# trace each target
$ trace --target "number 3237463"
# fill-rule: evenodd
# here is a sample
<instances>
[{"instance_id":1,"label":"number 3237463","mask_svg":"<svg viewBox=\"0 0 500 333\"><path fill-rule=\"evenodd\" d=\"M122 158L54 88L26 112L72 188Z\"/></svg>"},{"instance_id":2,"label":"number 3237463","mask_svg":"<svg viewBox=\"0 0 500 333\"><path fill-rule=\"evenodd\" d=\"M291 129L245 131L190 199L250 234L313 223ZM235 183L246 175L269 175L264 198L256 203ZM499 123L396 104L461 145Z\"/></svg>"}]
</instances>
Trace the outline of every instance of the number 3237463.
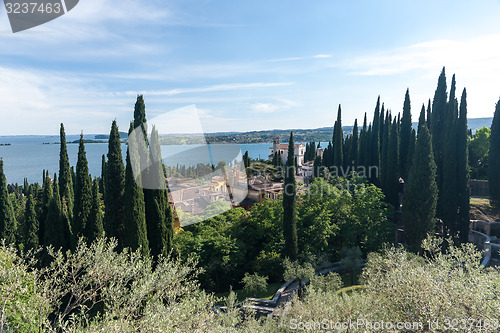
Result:
<instances>
[{"instance_id":1,"label":"number 3237463","mask_svg":"<svg viewBox=\"0 0 500 333\"><path fill-rule=\"evenodd\" d=\"M48 3L24 2L17 2L13 3L5 3L7 14L57 14L62 13L63 10L60 2Z\"/></svg>"}]
</instances>

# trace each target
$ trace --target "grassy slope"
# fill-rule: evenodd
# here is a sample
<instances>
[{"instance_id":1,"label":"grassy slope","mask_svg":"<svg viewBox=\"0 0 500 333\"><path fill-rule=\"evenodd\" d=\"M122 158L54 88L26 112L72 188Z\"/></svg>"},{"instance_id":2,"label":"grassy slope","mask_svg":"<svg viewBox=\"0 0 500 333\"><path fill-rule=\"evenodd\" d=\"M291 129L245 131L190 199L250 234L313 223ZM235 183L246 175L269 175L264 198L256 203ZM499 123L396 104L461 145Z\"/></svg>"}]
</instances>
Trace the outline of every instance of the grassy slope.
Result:
<instances>
[{"instance_id":1,"label":"grassy slope","mask_svg":"<svg viewBox=\"0 0 500 333\"><path fill-rule=\"evenodd\" d=\"M481 198L471 198L470 203L470 218L473 220L480 220L492 222L496 221L500 221L500 212L492 207L490 203L489 199Z\"/></svg>"}]
</instances>

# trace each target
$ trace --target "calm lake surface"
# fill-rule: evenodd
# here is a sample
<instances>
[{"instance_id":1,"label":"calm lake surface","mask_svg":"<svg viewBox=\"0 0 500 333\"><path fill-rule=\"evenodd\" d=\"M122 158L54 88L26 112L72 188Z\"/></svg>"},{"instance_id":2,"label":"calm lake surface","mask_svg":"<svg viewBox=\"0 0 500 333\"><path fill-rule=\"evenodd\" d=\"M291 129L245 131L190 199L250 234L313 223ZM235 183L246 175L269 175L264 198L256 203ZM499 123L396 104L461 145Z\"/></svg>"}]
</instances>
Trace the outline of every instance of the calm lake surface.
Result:
<instances>
[{"instance_id":1,"label":"calm lake surface","mask_svg":"<svg viewBox=\"0 0 500 333\"><path fill-rule=\"evenodd\" d=\"M0 155L4 163L4 171L8 183L15 183L22 184L26 177L30 183L37 182L41 183L43 170L49 170L51 174L58 172L59 168L59 136L2 136L0 140L0 144L11 144L7 146L0 146ZM250 144L228 145L219 144L207 146L194 145L162 146L162 157L165 164L172 166L177 164L192 165L199 163L207 163L223 161L228 163L236 159L241 160L241 154L248 150L250 158L267 158L272 143L263 143L261 144ZM87 143L85 147L90 172L92 176L100 176L102 155L107 153L108 143ZM68 144L68 153L71 165L76 167L78 148L78 144ZM67 135L67 141L79 140L79 135ZM122 143L122 154L125 159L126 145ZM94 139L94 135L86 135L84 139Z\"/></svg>"}]
</instances>

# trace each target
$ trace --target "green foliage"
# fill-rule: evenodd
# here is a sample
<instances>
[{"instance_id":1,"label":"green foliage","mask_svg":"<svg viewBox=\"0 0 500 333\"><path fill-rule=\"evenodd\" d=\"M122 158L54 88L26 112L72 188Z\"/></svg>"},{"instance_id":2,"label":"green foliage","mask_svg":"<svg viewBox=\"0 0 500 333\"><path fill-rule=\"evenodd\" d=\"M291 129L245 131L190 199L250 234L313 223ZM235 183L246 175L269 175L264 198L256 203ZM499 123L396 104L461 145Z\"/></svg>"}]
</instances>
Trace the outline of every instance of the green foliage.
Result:
<instances>
[{"instance_id":1,"label":"green foliage","mask_svg":"<svg viewBox=\"0 0 500 333\"><path fill-rule=\"evenodd\" d=\"M384 188L387 199L387 201L395 207L399 206L399 194L398 188L400 172L399 156L399 137L398 126L395 118L390 131L387 152L386 169L385 167L386 175L384 176L385 184Z\"/></svg>"},{"instance_id":2,"label":"green foliage","mask_svg":"<svg viewBox=\"0 0 500 333\"><path fill-rule=\"evenodd\" d=\"M403 218L405 229L406 243L412 250L419 250L422 240L426 238L427 234L432 233L435 225L435 213L437 202L436 163L435 165L431 141L431 137L426 125L422 125L419 129L412 166L405 188Z\"/></svg>"},{"instance_id":3,"label":"green foliage","mask_svg":"<svg viewBox=\"0 0 500 333\"><path fill-rule=\"evenodd\" d=\"M54 175L53 190L53 196L51 197L45 222L44 239L44 245L53 247L56 249L61 249L64 251L70 248L71 242L71 230L67 218L68 210L66 204L62 202L59 193L59 188L56 175Z\"/></svg>"},{"instance_id":4,"label":"green foliage","mask_svg":"<svg viewBox=\"0 0 500 333\"><path fill-rule=\"evenodd\" d=\"M458 208L457 168L458 164L457 157L458 152L457 141L457 102L455 96L455 75L453 75L450 93L450 99L447 106L444 129L444 145L443 150L442 173L439 178L441 179L441 187L439 188L438 205L437 210L443 221L444 233L454 237L457 231L457 206Z\"/></svg>"},{"instance_id":5,"label":"green foliage","mask_svg":"<svg viewBox=\"0 0 500 333\"><path fill-rule=\"evenodd\" d=\"M283 276L284 280L288 281L288 280L296 278L298 281L299 290L298 288L298 296L302 298L303 292L303 284L314 276L315 270L311 263L307 262L301 263L298 261L291 261L287 256L283 261L284 274Z\"/></svg>"},{"instance_id":6,"label":"green foliage","mask_svg":"<svg viewBox=\"0 0 500 333\"><path fill-rule=\"evenodd\" d=\"M354 283L354 278L357 273L361 270L361 266L363 262L362 255L361 251L359 247L352 247L348 248L343 248L341 252L341 258L342 256L341 262L343 270L349 274L351 281L351 285L355 284Z\"/></svg>"},{"instance_id":7,"label":"green foliage","mask_svg":"<svg viewBox=\"0 0 500 333\"><path fill-rule=\"evenodd\" d=\"M445 71L444 66L439 77L437 86L432 104L431 127L430 125L429 130L432 134L432 145L434 157L436 165L436 180L439 193L442 193L442 185L443 165L445 138L445 130L447 118L446 116L447 104L447 89ZM441 213L438 206L438 217Z\"/></svg>"},{"instance_id":8,"label":"green foliage","mask_svg":"<svg viewBox=\"0 0 500 333\"><path fill-rule=\"evenodd\" d=\"M408 156L411 134L412 127L411 108L409 92L409 89L407 89L404 102L403 109L403 115L401 120L400 141L399 153L400 165L399 172L404 179L406 179L409 171L408 164L409 159Z\"/></svg>"},{"instance_id":9,"label":"green foliage","mask_svg":"<svg viewBox=\"0 0 500 333\"><path fill-rule=\"evenodd\" d=\"M72 218L74 198L73 178L72 171L70 166L67 148L65 133L63 124L61 122L60 129L60 149L59 172L59 193L61 197L61 201L64 202L67 207L68 214L65 218L70 222Z\"/></svg>"},{"instance_id":10,"label":"green foliage","mask_svg":"<svg viewBox=\"0 0 500 333\"><path fill-rule=\"evenodd\" d=\"M242 282L244 285L244 289L250 293L254 296L255 298L257 293L266 290L268 277L266 276L261 276L256 273L252 274L246 273L242 280Z\"/></svg>"},{"instance_id":11,"label":"green foliage","mask_svg":"<svg viewBox=\"0 0 500 333\"><path fill-rule=\"evenodd\" d=\"M85 236L88 242L90 243L104 236L103 221L103 210L101 201L99 195L99 184L97 180L98 179L94 179L92 189L92 203L91 207L88 221L86 225Z\"/></svg>"},{"instance_id":12,"label":"green foliage","mask_svg":"<svg viewBox=\"0 0 500 333\"><path fill-rule=\"evenodd\" d=\"M24 229L23 238L24 250L32 249L36 249L39 244L39 225L37 217L35 211L34 199L31 193L29 192L24 216Z\"/></svg>"},{"instance_id":13,"label":"green foliage","mask_svg":"<svg viewBox=\"0 0 500 333\"><path fill-rule=\"evenodd\" d=\"M108 146L108 150L106 167L105 188L105 197L104 195L105 204L104 227L106 236L118 239L118 247L123 249L124 235L124 201L123 197L124 193L125 171L122 154L120 136L115 119L112 124Z\"/></svg>"},{"instance_id":14,"label":"green foliage","mask_svg":"<svg viewBox=\"0 0 500 333\"><path fill-rule=\"evenodd\" d=\"M369 155L367 166L376 167L378 170L380 167L380 115L380 96L378 96L376 107L374 113L371 132L368 137L368 147L369 147L367 152ZM376 185L379 185L378 175L372 175L370 181Z\"/></svg>"},{"instance_id":15,"label":"green foliage","mask_svg":"<svg viewBox=\"0 0 500 333\"><path fill-rule=\"evenodd\" d=\"M72 226L73 236L74 237L73 244L75 244L79 238L85 235L85 230L89 221L92 203L92 187L91 183L83 138L83 134L81 134L79 144L78 159L76 167L75 189L74 206Z\"/></svg>"},{"instance_id":16,"label":"green foliage","mask_svg":"<svg viewBox=\"0 0 500 333\"><path fill-rule=\"evenodd\" d=\"M4 160L0 159L0 239L4 239L7 244L16 243L16 231L17 225L11 201L7 190L7 186L6 179L3 169L3 161Z\"/></svg>"},{"instance_id":17,"label":"green foliage","mask_svg":"<svg viewBox=\"0 0 500 333\"><path fill-rule=\"evenodd\" d=\"M343 167L343 135L341 117L341 107L339 104L337 119L334 126L334 131L332 140L333 146L333 165L340 169Z\"/></svg>"},{"instance_id":18,"label":"green foliage","mask_svg":"<svg viewBox=\"0 0 500 333\"><path fill-rule=\"evenodd\" d=\"M52 198L53 194L53 190L51 184L51 180L48 173L44 171L43 178L43 188L42 188L40 200L38 200L37 214L39 223L39 231L38 236L40 245L44 245L45 231L45 222L47 218L48 211L50 202Z\"/></svg>"},{"instance_id":19,"label":"green foliage","mask_svg":"<svg viewBox=\"0 0 500 333\"><path fill-rule=\"evenodd\" d=\"M48 314L47 309L48 305L41 295L37 294L36 281L37 273L29 269L35 264L30 257L34 253L30 252L27 256L19 257L16 250L12 245L7 247L3 241L0 250L0 305L0 331L30 332L41 330L45 318Z\"/></svg>"},{"instance_id":20,"label":"green foliage","mask_svg":"<svg viewBox=\"0 0 500 333\"><path fill-rule=\"evenodd\" d=\"M469 149L468 154L469 152L468 159L470 164L471 170L470 174L473 179L487 179L488 153L489 153L490 139L491 130L487 127L483 127L478 129L472 137L468 147Z\"/></svg>"},{"instance_id":21,"label":"green foliage","mask_svg":"<svg viewBox=\"0 0 500 333\"><path fill-rule=\"evenodd\" d=\"M138 186L137 181L140 183L140 178L134 180L134 175L132 170L130 154L131 148L129 144L129 148L127 151L126 162L127 162L125 178L124 201L125 206L124 211L124 247L130 247L133 251L140 249L143 256L149 256L149 245L147 235L144 195L142 188Z\"/></svg>"},{"instance_id":22,"label":"green foliage","mask_svg":"<svg viewBox=\"0 0 500 333\"><path fill-rule=\"evenodd\" d=\"M459 238L461 242L467 242L468 240L470 217L470 199L469 176L468 145L467 112L466 89L464 88L461 98L459 113L459 118L457 124L457 187L458 203L457 230L459 234Z\"/></svg>"},{"instance_id":23,"label":"green foliage","mask_svg":"<svg viewBox=\"0 0 500 333\"><path fill-rule=\"evenodd\" d=\"M289 147L286 167L283 198L283 234L285 242L284 252L284 256L289 258L292 260L296 260L298 255L297 238L297 222L296 199L296 191L295 168L293 164L294 158L294 144L293 133L290 133L290 137L288 147Z\"/></svg>"},{"instance_id":24,"label":"green foliage","mask_svg":"<svg viewBox=\"0 0 500 333\"><path fill-rule=\"evenodd\" d=\"M500 99L496 105L494 116L491 128L488 172L488 176L490 193L490 198L494 205L500 208L500 172L497 171L500 170Z\"/></svg>"},{"instance_id":25,"label":"green foliage","mask_svg":"<svg viewBox=\"0 0 500 333\"><path fill-rule=\"evenodd\" d=\"M326 292L335 291L341 289L343 285L342 278L338 273L334 272L330 272L325 275L315 275L310 279L310 283L307 289L308 293L313 289L320 292Z\"/></svg>"},{"instance_id":26,"label":"green foliage","mask_svg":"<svg viewBox=\"0 0 500 333\"><path fill-rule=\"evenodd\" d=\"M173 228L173 223L172 212L168 200L168 191L166 188L165 179L163 173L161 155L161 149L157 131L153 126L150 142L150 157L151 165L148 170L148 179L150 183L150 189L144 189L146 221L147 229L147 235L151 254L156 257L160 255L167 256L170 252L172 248Z\"/></svg>"},{"instance_id":27,"label":"green foliage","mask_svg":"<svg viewBox=\"0 0 500 333\"><path fill-rule=\"evenodd\" d=\"M354 167L357 167L358 165L359 144L359 136L357 119L355 119L355 121L353 129L352 140L350 148L350 154L349 163L353 163Z\"/></svg>"}]
</instances>

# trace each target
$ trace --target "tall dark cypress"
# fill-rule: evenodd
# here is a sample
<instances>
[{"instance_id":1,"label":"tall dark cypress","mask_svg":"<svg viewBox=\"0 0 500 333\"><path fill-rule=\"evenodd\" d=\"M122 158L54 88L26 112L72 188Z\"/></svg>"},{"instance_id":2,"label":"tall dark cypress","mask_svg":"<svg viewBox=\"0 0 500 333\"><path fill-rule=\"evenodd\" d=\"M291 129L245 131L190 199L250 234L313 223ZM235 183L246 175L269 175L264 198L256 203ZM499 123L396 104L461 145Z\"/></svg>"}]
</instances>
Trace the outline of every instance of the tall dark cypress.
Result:
<instances>
[{"instance_id":1,"label":"tall dark cypress","mask_svg":"<svg viewBox=\"0 0 500 333\"><path fill-rule=\"evenodd\" d=\"M106 165L105 190L105 205L104 226L107 237L115 237L118 241L118 248L122 250L124 243L124 201L123 201L125 177L125 168L123 163L120 136L115 119L112 124L108 145L108 152L107 157L108 161Z\"/></svg>"},{"instance_id":2,"label":"tall dark cypress","mask_svg":"<svg viewBox=\"0 0 500 333\"><path fill-rule=\"evenodd\" d=\"M405 231L406 243L412 250L419 251L422 241L427 235L432 233L435 225L435 215L437 200L436 167L432 150L431 136L426 125L419 127L412 165L409 175L409 178L405 185L403 217Z\"/></svg>"},{"instance_id":3,"label":"tall dark cypress","mask_svg":"<svg viewBox=\"0 0 500 333\"><path fill-rule=\"evenodd\" d=\"M101 176L99 182L99 190L103 195L104 198L105 190L105 185L106 167L106 159L105 154L102 155L101 166Z\"/></svg>"},{"instance_id":4,"label":"tall dark cypress","mask_svg":"<svg viewBox=\"0 0 500 333\"><path fill-rule=\"evenodd\" d=\"M88 223L92 202L92 197L91 178L90 178L83 137L83 134L80 135L78 158L76 167L75 188L75 194L73 218L72 228L75 245L81 236L82 238L85 234L86 224Z\"/></svg>"},{"instance_id":5,"label":"tall dark cypress","mask_svg":"<svg viewBox=\"0 0 500 333\"><path fill-rule=\"evenodd\" d=\"M412 129L410 138L410 142L408 154L408 170L410 170L413 162L413 158L415 149L416 141L416 131L413 129ZM405 180L404 178L405 182L408 177L407 177Z\"/></svg>"},{"instance_id":6,"label":"tall dark cypress","mask_svg":"<svg viewBox=\"0 0 500 333\"><path fill-rule=\"evenodd\" d=\"M410 138L412 127L411 106L410 102L409 89L406 90L404 103L403 108L403 113L401 121L400 140L400 154L399 152L400 160L400 173L404 179L408 178L407 177L408 171L407 167L408 161L408 152L409 148Z\"/></svg>"},{"instance_id":7,"label":"tall dark cypress","mask_svg":"<svg viewBox=\"0 0 500 333\"><path fill-rule=\"evenodd\" d=\"M431 125L432 140L433 146L433 151L437 169L437 179L438 191L441 196L442 190L443 162L444 146L444 140L447 109L447 88L445 72L444 66L440 75L432 104ZM437 211L437 215L441 217L441 211L440 206L438 203Z\"/></svg>"},{"instance_id":8,"label":"tall dark cypress","mask_svg":"<svg viewBox=\"0 0 500 333\"><path fill-rule=\"evenodd\" d=\"M390 164L389 155L390 136L391 130L391 118L393 118L389 115L385 118L385 122L383 126L384 130L384 135L383 139L381 143L382 147L381 164L381 182L382 188L387 198L389 187L388 189L389 170L389 162Z\"/></svg>"},{"instance_id":9,"label":"tall dark cypress","mask_svg":"<svg viewBox=\"0 0 500 333\"><path fill-rule=\"evenodd\" d=\"M71 220L73 212L74 195L73 186L73 178L68 156L66 139L65 134L64 126L61 122L60 129L60 148L59 171L59 192L61 197L61 201L65 201L69 212L69 219Z\"/></svg>"},{"instance_id":10,"label":"tall dark cypress","mask_svg":"<svg viewBox=\"0 0 500 333\"><path fill-rule=\"evenodd\" d=\"M283 201L283 234L285 242L284 251L284 256L290 258L291 261L297 260L298 255L297 224L296 199L296 190L295 169L293 164L294 156L294 148L293 131L290 135L286 170L285 175Z\"/></svg>"},{"instance_id":11,"label":"tall dark cypress","mask_svg":"<svg viewBox=\"0 0 500 333\"><path fill-rule=\"evenodd\" d=\"M380 168L380 133L379 135L380 129L380 96L378 96L377 103L375 108L372 126L372 132L370 138L370 148L369 152L371 156L369 166L374 167L379 170ZM370 181L376 185L380 185L378 177L375 173L372 173Z\"/></svg>"},{"instance_id":12,"label":"tall dark cypress","mask_svg":"<svg viewBox=\"0 0 500 333\"><path fill-rule=\"evenodd\" d=\"M103 212L101 206L101 201L99 197L99 184L97 180L98 179L94 179L92 189L92 203L89 217L88 221L86 225L85 236L88 242L91 243L104 235L103 222Z\"/></svg>"},{"instance_id":13,"label":"tall dark cypress","mask_svg":"<svg viewBox=\"0 0 500 333\"><path fill-rule=\"evenodd\" d=\"M431 101L429 98L428 102L427 111L427 125L430 131L431 131L432 115ZM431 134L432 136L432 131Z\"/></svg>"},{"instance_id":14,"label":"tall dark cypress","mask_svg":"<svg viewBox=\"0 0 500 333\"><path fill-rule=\"evenodd\" d=\"M469 176L468 149L467 108L466 93L465 87L462 94L459 111L459 117L457 127L457 169L457 182L458 204L458 229L460 241L464 243L468 241L470 214L470 199Z\"/></svg>"},{"instance_id":15,"label":"tall dark cypress","mask_svg":"<svg viewBox=\"0 0 500 333\"><path fill-rule=\"evenodd\" d=\"M124 199L125 206L124 225L124 247L130 248L134 251L140 248L143 255L148 257L149 253L149 246L147 234L145 208L143 188L139 186L141 181L140 177L135 179L131 163L133 163L133 158L131 159L130 155L137 153L134 146L133 139L130 133L133 129L131 123L131 129L129 132L128 146L126 160Z\"/></svg>"},{"instance_id":16,"label":"tall dark cypress","mask_svg":"<svg viewBox=\"0 0 500 333\"><path fill-rule=\"evenodd\" d=\"M491 126L490 143L489 157L488 174L490 197L492 204L498 208L500 208L500 140L500 99L496 105L493 121Z\"/></svg>"},{"instance_id":17,"label":"tall dark cypress","mask_svg":"<svg viewBox=\"0 0 500 333\"><path fill-rule=\"evenodd\" d=\"M151 255L157 257L161 255L167 256L172 248L173 230L173 222L171 209L168 200L168 193L164 176L161 155L161 149L158 132L153 126L150 141L150 160L151 164L148 171L148 177L151 182L152 188L145 190L147 236L149 243Z\"/></svg>"},{"instance_id":18,"label":"tall dark cypress","mask_svg":"<svg viewBox=\"0 0 500 333\"><path fill-rule=\"evenodd\" d=\"M56 175L54 175L53 190L54 195L52 197L49 204L47 216L45 221L44 244L46 246L52 245L56 250L60 249L65 250L69 249L70 245L70 239L69 224L67 224L66 209L63 205L59 192L59 188Z\"/></svg>"},{"instance_id":19,"label":"tall dark cypress","mask_svg":"<svg viewBox=\"0 0 500 333\"><path fill-rule=\"evenodd\" d=\"M358 165L362 166L366 168L367 164L366 156L365 151L366 151L367 139L366 140L367 134L367 115L365 111L363 125L360 135L360 142L358 154Z\"/></svg>"},{"instance_id":20,"label":"tall dark cypress","mask_svg":"<svg viewBox=\"0 0 500 333\"><path fill-rule=\"evenodd\" d=\"M389 140L387 162L387 166L386 191L387 201L395 207L399 207L399 197L398 193L399 177L399 140L398 125L396 119L394 119L390 132L389 136Z\"/></svg>"},{"instance_id":21,"label":"tall dark cypress","mask_svg":"<svg viewBox=\"0 0 500 333\"><path fill-rule=\"evenodd\" d=\"M355 119L353 130L351 147L350 154L350 163L353 163L355 169L357 167L358 163L359 138L358 127L357 119Z\"/></svg>"},{"instance_id":22,"label":"tall dark cypress","mask_svg":"<svg viewBox=\"0 0 500 333\"><path fill-rule=\"evenodd\" d=\"M338 110L337 119L335 123L334 130L333 138L332 140L334 152L333 157L333 165L338 168L339 172L343 165L343 135L341 119L341 105L339 105Z\"/></svg>"},{"instance_id":23,"label":"tall dark cypress","mask_svg":"<svg viewBox=\"0 0 500 333\"><path fill-rule=\"evenodd\" d=\"M423 103L419 117L418 129L419 128L423 125L426 124L426 113L425 106Z\"/></svg>"},{"instance_id":24,"label":"tall dark cypress","mask_svg":"<svg viewBox=\"0 0 500 333\"><path fill-rule=\"evenodd\" d=\"M16 221L13 208L9 196L7 188L7 183L3 168L3 161L4 160L0 159L0 239L4 239L7 244L14 244L16 241Z\"/></svg>"},{"instance_id":25,"label":"tall dark cypress","mask_svg":"<svg viewBox=\"0 0 500 333\"><path fill-rule=\"evenodd\" d=\"M48 171L46 174L44 170L43 181L43 186L41 198L39 204L38 220L39 222L39 230L38 237L40 245L44 245L45 229L45 223L47 216L50 203L53 195L53 191L50 177Z\"/></svg>"},{"instance_id":26,"label":"tall dark cypress","mask_svg":"<svg viewBox=\"0 0 500 333\"><path fill-rule=\"evenodd\" d=\"M380 123L379 121L380 127L379 135L380 145L380 154L382 154L382 150L383 146L382 141L384 136L384 132L385 128L384 129L385 119L385 107L383 102L382 105L380 115ZM382 164L382 161L381 162Z\"/></svg>"},{"instance_id":27,"label":"tall dark cypress","mask_svg":"<svg viewBox=\"0 0 500 333\"><path fill-rule=\"evenodd\" d=\"M134 108L134 120L133 125L134 129L140 127L142 130L143 135L146 141L147 141L146 113L145 109L145 105L143 95L139 95L137 98Z\"/></svg>"},{"instance_id":28,"label":"tall dark cypress","mask_svg":"<svg viewBox=\"0 0 500 333\"><path fill-rule=\"evenodd\" d=\"M454 237L457 232L457 211L458 207L457 184L457 130L457 101L455 97L455 93L456 85L455 76L453 75L450 91L450 96L446 112L446 116L444 126L444 139L441 184L441 190L438 197L438 211L443 221L445 232Z\"/></svg>"},{"instance_id":29,"label":"tall dark cypress","mask_svg":"<svg viewBox=\"0 0 500 333\"><path fill-rule=\"evenodd\" d=\"M35 211L35 206L33 196L31 193L28 193L28 197L24 214L24 237L23 235L24 243L24 248L25 250L38 248L39 244L39 223Z\"/></svg>"}]
</instances>

